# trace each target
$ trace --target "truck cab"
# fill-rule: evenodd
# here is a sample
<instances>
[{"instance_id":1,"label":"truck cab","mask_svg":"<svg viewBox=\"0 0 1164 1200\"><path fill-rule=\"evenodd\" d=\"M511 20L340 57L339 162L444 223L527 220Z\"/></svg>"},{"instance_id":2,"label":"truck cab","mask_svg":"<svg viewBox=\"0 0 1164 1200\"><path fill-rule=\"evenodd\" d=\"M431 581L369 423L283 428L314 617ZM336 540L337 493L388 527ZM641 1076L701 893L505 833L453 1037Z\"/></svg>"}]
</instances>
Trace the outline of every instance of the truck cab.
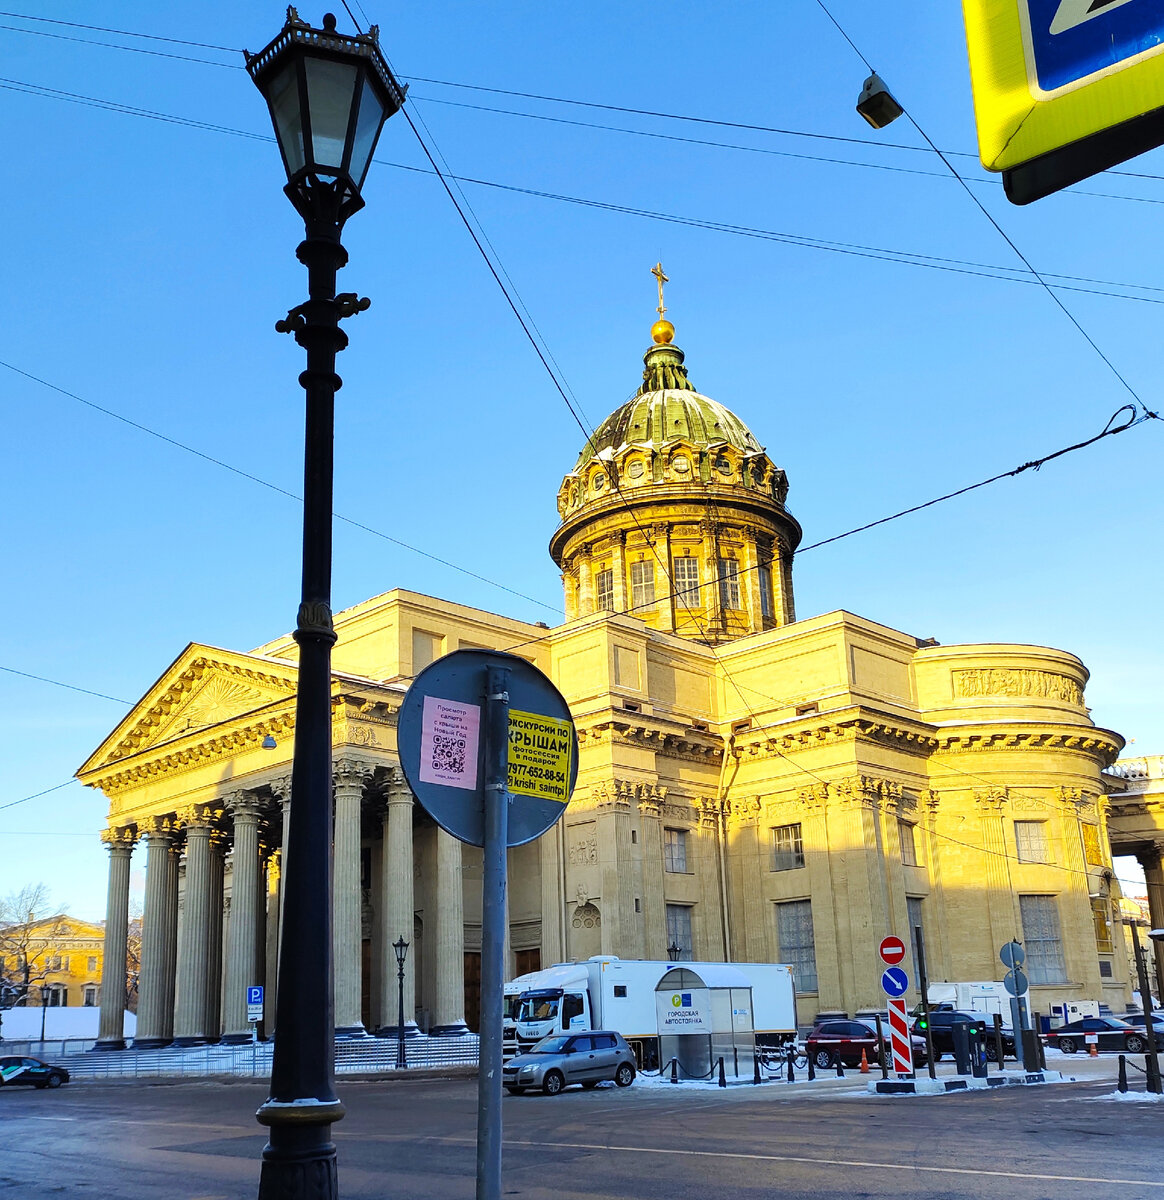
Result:
<instances>
[{"instance_id":1,"label":"truck cab","mask_svg":"<svg viewBox=\"0 0 1164 1200\"><path fill-rule=\"evenodd\" d=\"M515 1021L518 1052L523 1053L547 1035L592 1029L589 995L585 987L571 988L532 988L521 995L518 1002Z\"/></svg>"}]
</instances>

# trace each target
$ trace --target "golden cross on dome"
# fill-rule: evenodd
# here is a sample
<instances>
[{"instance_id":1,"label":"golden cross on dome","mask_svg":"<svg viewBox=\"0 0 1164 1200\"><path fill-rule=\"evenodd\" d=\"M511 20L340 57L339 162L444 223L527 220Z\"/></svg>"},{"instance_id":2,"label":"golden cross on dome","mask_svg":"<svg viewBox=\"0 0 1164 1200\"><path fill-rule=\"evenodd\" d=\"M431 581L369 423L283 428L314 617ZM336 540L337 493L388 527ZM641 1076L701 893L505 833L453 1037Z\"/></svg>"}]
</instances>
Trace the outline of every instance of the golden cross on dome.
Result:
<instances>
[{"instance_id":1,"label":"golden cross on dome","mask_svg":"<svg viewBox=\"0 0 1164 1200\"><path fill-rule=\"evenodd\" d=\"M664 303L664 284L669 282L669 278L664 272L659 261L650 273L656 278L658 286L659 303L657 309L658 313L661 319L666 311Z\"/></svg>"}]
</instances>

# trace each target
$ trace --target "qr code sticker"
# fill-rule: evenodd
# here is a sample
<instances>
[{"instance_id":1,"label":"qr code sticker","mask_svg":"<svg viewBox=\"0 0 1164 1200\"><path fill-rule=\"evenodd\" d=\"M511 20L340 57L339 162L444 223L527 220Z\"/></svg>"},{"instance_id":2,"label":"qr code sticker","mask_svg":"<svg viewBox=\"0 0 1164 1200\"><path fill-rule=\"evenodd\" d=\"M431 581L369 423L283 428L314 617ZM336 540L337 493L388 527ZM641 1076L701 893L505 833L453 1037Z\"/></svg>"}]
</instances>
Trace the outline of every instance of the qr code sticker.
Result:
<instances>
[{"instance_id":1,"label":"qr code sticker","mask_svg":"<svg viewBox=\"0 0 1164 1200\"><path fill-rule=\"evenodd\" d=\"M464 773L465 767L466 739L434 734L432 738L432 770L458 774Z\"/></svg>"}]
</instances>

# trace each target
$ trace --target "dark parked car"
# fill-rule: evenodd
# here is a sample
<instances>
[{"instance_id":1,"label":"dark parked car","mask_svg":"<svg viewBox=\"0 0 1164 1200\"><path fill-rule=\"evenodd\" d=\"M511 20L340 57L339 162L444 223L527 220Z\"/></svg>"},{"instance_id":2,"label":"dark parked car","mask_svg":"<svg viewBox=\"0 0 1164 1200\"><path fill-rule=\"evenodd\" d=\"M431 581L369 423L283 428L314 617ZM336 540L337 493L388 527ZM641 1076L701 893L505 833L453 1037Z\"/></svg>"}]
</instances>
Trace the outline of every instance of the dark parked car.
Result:
<instances>
[{"instance_id":1,"label":"dark parked car","mask_svg":"<svg viewBox=\"0 0 1164 1200\"><path fill-rule=\"evenodd\" d=\"M40 1088L57 1088L70 1079L69 1073L65 1068L48 1064L34 1058L14 1056L0 1057L0 1085L30 1085Z\"/></svg>"},{"instance_id":2,"label":"dark parked car","mask_svg":"<svg viewBox=\"0 0 1164 1200\"><path fill-rule=\"evenodd\" d=\"M858 1066L864 1050L868 1064L876 1065L878 1061L878 1040L875 1026L864 1021L829 1019L817 1023L806 1038L805 1045L809 1057L818 1068L826 1068L837 1065ZM912 1040L914 1066L924 1065L926 1059L925 1039L914 1035ZM889 1036L886 1024L883 1051L889 1055Z\"/></svg>"},{"instance_id":3,"label":"dark parked car","mask_svg":"<svg viewBox=\"0 0 1164 1200\"><path fill-rule=\"evenodd\" d=\"M1048 1047L1057 1048L1066 1053L1074 1053L1081 1049L1087 1050L1087 1035L1096 1035L1098 1051L1115 1051L1136 1054L1143 1053L1147 1044L1143 1029L1138 1029L1124 1021L1113 1017L1087 1017L1063 1025L1045 1035L1045 1042Z\"/></svg>"},{"instance_id":4,"label":"dark parked car","mask_svg":"<svg viewBox=\"0 0 1164 1200\"><path fill-rule=\"evenodd\" d=\"M1152 1016L1152 1022L1158 1046L1164 1047L1164 1042L1160 1041L1164 1038L1164 1012L1154 1009ZM1126 1014L1121 1019L1136 1028L1142 1030L1146 1027L1147 1018L1143 1013L1138 1014Z\"/></svg>"},{"instance_id":5,"label":"dark parked car","mask_svg":"<svg viewBox=\"0 0 1164 1200\"><path fill-rule=\"evenodd\" d=\"M554 1035L544 1038L529 1051L512 1059L503 1065L503 1084L511 1094L520 1094L530 1088L539 1088L548 1095L557 1095L566 1085L578 1083L588 1090L605 1081L613 1081L620 1087L630 1086L636 1076L635 1055L620 1033L601 1030L575 1034Z\"/></svg>"},{"instance_id":6,"label":"dark parked car","mask_svg":"<svg viewBox=\"0 0 1164 1200\"><path fill-rule=\"evenodd\" d=\"M935 1061L939 1061L944 1054L954 1054L953 1027L956 1023L966 1023L983 1032L985 1055L990 1062L998 1061L997 1045L994 1035L993 1019L984 1014L943 1008L929 1012L929 1022ZM1004 1057L1017 1057L1013 1031L1004 1027L1002 1033ZM924 1036L926 1017L918 1015L913 1023L912 1032Z\"/></svg>"}]
</instances>

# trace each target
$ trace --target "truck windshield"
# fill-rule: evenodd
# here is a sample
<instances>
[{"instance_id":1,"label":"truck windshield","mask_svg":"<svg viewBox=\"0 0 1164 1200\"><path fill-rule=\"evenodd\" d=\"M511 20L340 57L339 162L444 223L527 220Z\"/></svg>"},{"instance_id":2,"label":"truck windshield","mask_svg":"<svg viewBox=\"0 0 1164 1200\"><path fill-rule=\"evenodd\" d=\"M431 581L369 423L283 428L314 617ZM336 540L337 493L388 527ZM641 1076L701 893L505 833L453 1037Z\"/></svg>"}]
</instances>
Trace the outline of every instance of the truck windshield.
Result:
<instances>
[{"instance_id":1,"label":"truck windshield","mask_svg":"<svg viewBox=\"0 0 1164 1200\"><path fill-rule=\"evenodd\" d=\"M529 995L522 997L517 1019L523 1023L538 1022L555 1019L558 1013L560 996L542 995Z\"/></svg>"}]
</instances>

